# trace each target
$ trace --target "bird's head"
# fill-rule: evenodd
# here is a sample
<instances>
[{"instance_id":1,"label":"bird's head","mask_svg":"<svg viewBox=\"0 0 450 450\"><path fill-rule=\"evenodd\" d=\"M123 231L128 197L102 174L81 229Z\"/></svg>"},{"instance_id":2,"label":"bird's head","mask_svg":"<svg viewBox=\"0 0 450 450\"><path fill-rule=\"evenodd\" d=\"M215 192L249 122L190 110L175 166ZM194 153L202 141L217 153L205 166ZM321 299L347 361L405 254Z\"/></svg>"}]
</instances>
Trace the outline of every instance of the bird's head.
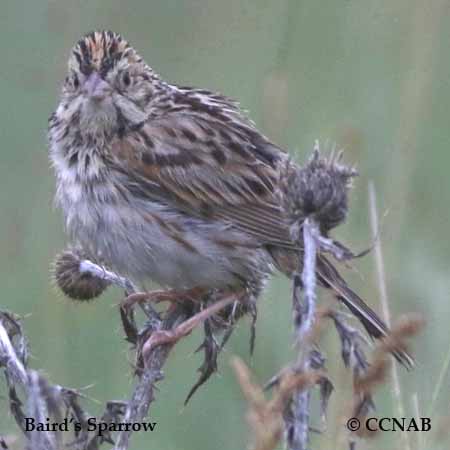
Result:
<instances>
[{"instance_id":1,"label":"bird's head","mask_svg":"<svg viewBox=\"0 0 450 450\"><path fill-rule=\"evenodd\" d=\"M146 108L151 102L152 97L161 84L159 78L128 43L119 34L109 31L96 31L88 34L78 41L71 52L68 63L68 73L63 85L61 101L57 113L65 122L71 121L78 122L82 133L101 134L108 134L129 124L135 124L143 121L146 116Z\"/></svg>"}]
</instances>

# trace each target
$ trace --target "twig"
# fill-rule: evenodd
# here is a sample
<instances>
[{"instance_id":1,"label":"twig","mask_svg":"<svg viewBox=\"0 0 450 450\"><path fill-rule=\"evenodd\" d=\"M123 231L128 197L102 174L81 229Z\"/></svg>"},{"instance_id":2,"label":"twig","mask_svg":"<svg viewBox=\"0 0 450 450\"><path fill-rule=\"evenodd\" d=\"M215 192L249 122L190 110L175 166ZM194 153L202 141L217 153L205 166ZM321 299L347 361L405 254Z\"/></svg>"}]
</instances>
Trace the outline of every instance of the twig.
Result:
<instances>
[{"instance_id":1,"label":"twig","mask_svg":"<svg viewBox=\"0 0 450 450\"><path fill-rule=\"evenodd\" d=\"M163 346L159 346L150 352L149 357L149 361L138 382L134 389L132 396L127 406L124 418L124 423L135 423L143 420L148 413L149 408L154 399L155 383L163 378L162 369L168 357L171 347L169 344ZM124 430L119 433L116 441L115 450L127 450L129 447L129 441L133 430ZM179 315L177 318L181 318Z\"/></svg>"},{"instance_id":2,"label":"twig","mask_svg":"<svg viewBox=\"0 0 450 450\"><path fill-rule=\"evenodd\" d=\"M38 373L34 371L30 371L28 375L28 380L27 387L28 391L27 396L27 417L34 419L36 423L45 423L47 418L51 416L49 409L50 404L49 399L48 392ZM46 431L40 431L36 429L32 429L28 434L27 450L58 450L60 447L61 439L59 439L59 434Z\"/></svg>"},{"instance_id":3,"label":"twig","mask_svg":"<svg viewBox=\"0 0 450 450\"><path fill-rule=\"evenodd\" d=\"M298 372L305 373L311 369L311 358L312 352L311 337L314 325L316 306L316 268L318 227L313 219L307 218L302 224L304 253L302 263L298 262L302 268L300 284L299 279L299 273L294 274L293 289L293 301L295 332L295 336L299 349L299 353L295 368ZM309 433L310 389L302 389L294 392L289 410L285 413L285 420L287 424L287 442L289 450L306 450L309 442ZM303 303L300 299L302 291L303 286Z\"/></svg>"},{"instance_id":4,"label":"twig","mask_svg":"<svg viewBox=\"0 0 450 450\"><path fill-rule=\"evenodd\" d=\"M142 352L144 360L144 368L142 372L138 383L135 388L131 399L127 407L124 419L125 423L135 423L143 420L147 414L150 406L154 399L155 383L159 381L163 378L162 369L173 345L173 341L154 347L151 344L151 336L142 346ZM160 327L155 327L154 332L161 330L170 330L175 335L179 337L185 336L193 330L199 320L205 320L213 314L220 311L225 307L236 301L235 295L231 295L213 304L214 305L195 316L195 321L193 317L189 318L184 308L180 307L173 310L163 322L161 322ZM124 430L119 433L116 443L115 450L127 450L129 446L129 440L133 431L131 430Z\"/></svg>"},{"instance_id":5,"label":"twig","mask_svg":"<svg viewBox=\"0 0 450 450\"><path fill-rule=\"evenodd\" d=\"M299 347L299 355L293 369L303 373L325 368L325 358L313 346L313 336L315 327L316 305L316 267L320 252L330 253L339 260L347 260L357 256L341 244L328 238L328 231L344 221L348 210L347 194L353 177L357 174L356 169L339 164L343 152L332 152L328 158L322 158L320 154L319 142L316 140L312 156L303 168L287 162L285 171L281 178L281 186L284 211L291 226L291 239L297 243L300 267L293 275L293 306L296 341ZM306 450L308 445L310 400L310 389L294 392L291 405L285 415L287 442L289 450ZM321 415L324 417L329 396L333 388L331 382L323 375L320 380L322 408ZM303 291L303 302L299 301Z\"/></svg>"},{"instance_id":6,"label":"twig","mask_svg":"<svg viewBox=\"0 0 450 450\"><path fill-rule=\"evenodd\" d=\"M391 328L391 321L387 291L384 264L381 243L381 239L376 239L378 232L378 219L376 199L376 193L374 185L371 180L369 183L369 196L370 218L371 225L374 242L374 252L377 276L377 284L379 291L381 307L383 316L388 327ZM391 370L394 394L395 398L399 417L405 417L405 411L403 405L400 383L397 365L391 363ZM412 450L407 432L402 432L401 435L405 450Z\"/></svg>"},{"instance_id":7,"label":"twig","mask_svg":"<svg viewBox=\"0 0 450 450\"><path fill-rule=\"evenodd\" d=\"M9 388L10 408L17 423L27 438L27 450L59 450L67 445L76 450L98 450L103 443L113 444L115 450L128 450L134 427L121 427L113 440L112 431L107 430L102 433L88 431L88 422L91 417L78 402L80 395L77 391L56 385L50 385L42 376L26 367L27 353L26 342L19 323L12 314L0 312L0 367L4 367L6 379ZM162 370L171 349L177 340L190 333L196 326L234 303L238 303L247 294L244 290L241 295L230 295L219 300L212 299L212 305L196 313L195 308L202 308L203 303L194 300L175 303L168 309L163 319L150 305L139 302L130 303L127 308L121 308L121 315L126 336L136 347L138 381L128 402L107 402L104 414L95 422L107 424L130 424L142 422L147 415L155 393L155 384L163 378ZM130 281L88 260L80 258L80 253L72 248L61 255L54 274L64 277L63 283L59 283L60 287L65 287L67 294L74 294L76 299L89 299L90 292L97 296L107 285L113 284L126 290L127 294L137 294L135 287ZM47 418L54 418L56 424L69 418L73 428L74 441L67 443L60 431L26 431L26 418L34 419L35 424L47 422ZM147 315L147 321L142 330L137 330L132 307L137 303ZM24 410L21 398L15 387L19 386L26 400L26 410ZM155 339L152 337L165 334L170 337L167 341ZM65 411L66 417L62 417L61 411ZM82 289L77 288L80 281Z\"/></svg>"},{"instance_id":8,"label":"twig","mask_svg":"<svg viewBox=\"0 0 450 450\"><path fill-rule=\"evenodd\" d=\"M293 393L310 389L313 386L320 381L321 375L319 372L299 373L291 369L285 371L279 379L276 386L271 399L267 400L261 387L252 381L252 377L249 369L239 358L234 357L231 362L242 391L247 401L249 409L247 415L247 419L252 430L252 437L253 443L252 450L274 450L277 446L283 435L284 424L283 423L283 415L291 402Z\"/></svg>"},{"instance_id":9,"label":"twig","mask_svg":"<svg viewBox=\"0 0 450 450\"><path fill-rule=\"evenodd\" d=\"M26 388L28 381L27 373L23 364L18 358L11 342L8 334L3 324L4 318L0 321L0 361L5 367L8 376L11 381L20 383ZM9 317L5 315L4 317Z\"/></svg>"},{"instance_id":10,"label":"twig","mask_svg":"<svg viewBox=\"0 0 450 450\"><path fill-rule=\"evenodd\" d=\"M24 362L19 357L12 340L16 335L19 341L23 341L24 337L20 335L21 330L15 319L11 314L0 312L0 366L4 366L6 380L9 388L10 406L14 417L20 428L25 432L25 421L26 417L31 417L35 418L36 422L44 422L49 415L48 408L48 404L45 397L41 391L40 375L34 371L27 371ZM57 450L58 439L51 432L45 431L32 431L27 434L28 441L26 449L33 450ZM18 396L15 387L17 383L24 392L27 399L27 414L22 409L22 404ZM23 346L24 342L19 342L19 346Z\"/></svg>"},{"instance_id":11,"label":"twig","mask_svg":"<svg viewBox=\"0 0 450 450\"><path fill-rule=\"evenodd\" d=\"M303 224L303 232L304 254L303 262L302 281L304 288L304 310L304 318L302 322L301 328L299 331L302 338L308 339L313 327L316 308L316 271L317 245L316 241L319 234L318 226L313 219L307 218Z\"/></svg>"},{"instance_id":12,"label":"twig","mask_svg":"<svg viewBox=\"0 0 450 450\"><path fill-rule=\"evenodd\" d=\"M103 267L96 264L88 260L83 260L80 262L79 269L80 273L84 274L88 273L93 276L106 281L113 284L129 293L138 291L131 281L112 272Z\"/></svg>"}]
</instances>

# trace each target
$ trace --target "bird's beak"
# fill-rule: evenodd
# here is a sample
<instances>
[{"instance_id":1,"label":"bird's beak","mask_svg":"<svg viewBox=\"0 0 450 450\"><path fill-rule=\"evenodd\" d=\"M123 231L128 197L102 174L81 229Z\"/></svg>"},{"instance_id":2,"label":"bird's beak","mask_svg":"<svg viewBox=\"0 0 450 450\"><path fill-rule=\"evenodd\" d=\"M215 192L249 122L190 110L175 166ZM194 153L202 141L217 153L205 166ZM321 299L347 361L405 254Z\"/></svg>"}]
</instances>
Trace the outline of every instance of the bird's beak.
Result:
<instances>
[{"instance_id":1,"label":"bird's beak","mask_svg":"<svg viewBox=\"0 0 450 450\"><path fill-rule=\"evenodd\" d=\"M97 102L103 100L106 96L110 90L110 86L106 81L102 79L98 72L94 71L88 77L84 84L84 90L87 96L91 99Z\"/></svg>"}]
</instances>

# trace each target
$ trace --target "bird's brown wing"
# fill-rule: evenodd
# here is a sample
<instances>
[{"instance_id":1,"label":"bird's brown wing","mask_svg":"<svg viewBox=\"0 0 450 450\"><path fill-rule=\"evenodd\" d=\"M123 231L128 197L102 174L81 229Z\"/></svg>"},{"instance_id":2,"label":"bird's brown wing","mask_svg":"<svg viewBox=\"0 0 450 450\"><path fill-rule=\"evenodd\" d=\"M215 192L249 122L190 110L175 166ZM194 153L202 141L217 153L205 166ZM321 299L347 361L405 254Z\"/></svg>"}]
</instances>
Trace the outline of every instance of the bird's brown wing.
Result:
<instances>
[{"instance_id":1,"label":"bird's brown wing","mask_svg":"<svg viewBox=\"0 0 450 450\"><path fill-rule=\"evenodd\" d=\"M219 219L230 223L257 238L264 244L292 247L287 226L275 195L279 166L284 160L284 153L261 135L250 124L207 120L200 116L172 113L144 124L137 129L132 130L114 144L113 151L121 164L126 164L136 176L136 184L147 187L149 198L153 195L158 195L160 199L190 214Z\"/></svg>"}]
</instances>

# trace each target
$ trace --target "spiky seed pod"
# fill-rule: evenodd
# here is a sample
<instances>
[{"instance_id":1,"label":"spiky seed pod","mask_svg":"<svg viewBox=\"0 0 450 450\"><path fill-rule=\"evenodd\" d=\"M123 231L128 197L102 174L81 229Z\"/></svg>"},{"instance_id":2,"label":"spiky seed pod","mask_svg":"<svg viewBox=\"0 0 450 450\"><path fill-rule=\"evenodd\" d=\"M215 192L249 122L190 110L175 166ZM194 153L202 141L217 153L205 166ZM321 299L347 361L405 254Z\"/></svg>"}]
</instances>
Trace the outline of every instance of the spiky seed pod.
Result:
<instances>
[{"instance_id":1,"label":"spiky seed pod","mask_svg":"<svg viewBox=\"0 0 450 450\"><path fill-rule=\"evenodd\" d=\"M282 202L288 220L291 224L302 221L307 217L313 217L319 224L324 234L344 221L348 210L348 192L351 185L351 179L358 174L355 169L343 165L339 163L342 153L336 156L332 155L327 159L321 157L317 147L307 165L301 168L289 163L281 177Z\"/></svg>"},{"instance_id":2,"label":"spiky seed pod","mask_svg":"<svg viewBox=\"0 0 450 450\"><path fill-rule=\"evenodd\" d=\"M80 263L85 257L80 249L69 248L57 256L53 265L52 274L57 286L60 288L65 295L72 299L82 301L87 301L97 297L107 288L110 283L103 279L95 276L90 273L80 271Z\"/></svg>"}]
</instances>

